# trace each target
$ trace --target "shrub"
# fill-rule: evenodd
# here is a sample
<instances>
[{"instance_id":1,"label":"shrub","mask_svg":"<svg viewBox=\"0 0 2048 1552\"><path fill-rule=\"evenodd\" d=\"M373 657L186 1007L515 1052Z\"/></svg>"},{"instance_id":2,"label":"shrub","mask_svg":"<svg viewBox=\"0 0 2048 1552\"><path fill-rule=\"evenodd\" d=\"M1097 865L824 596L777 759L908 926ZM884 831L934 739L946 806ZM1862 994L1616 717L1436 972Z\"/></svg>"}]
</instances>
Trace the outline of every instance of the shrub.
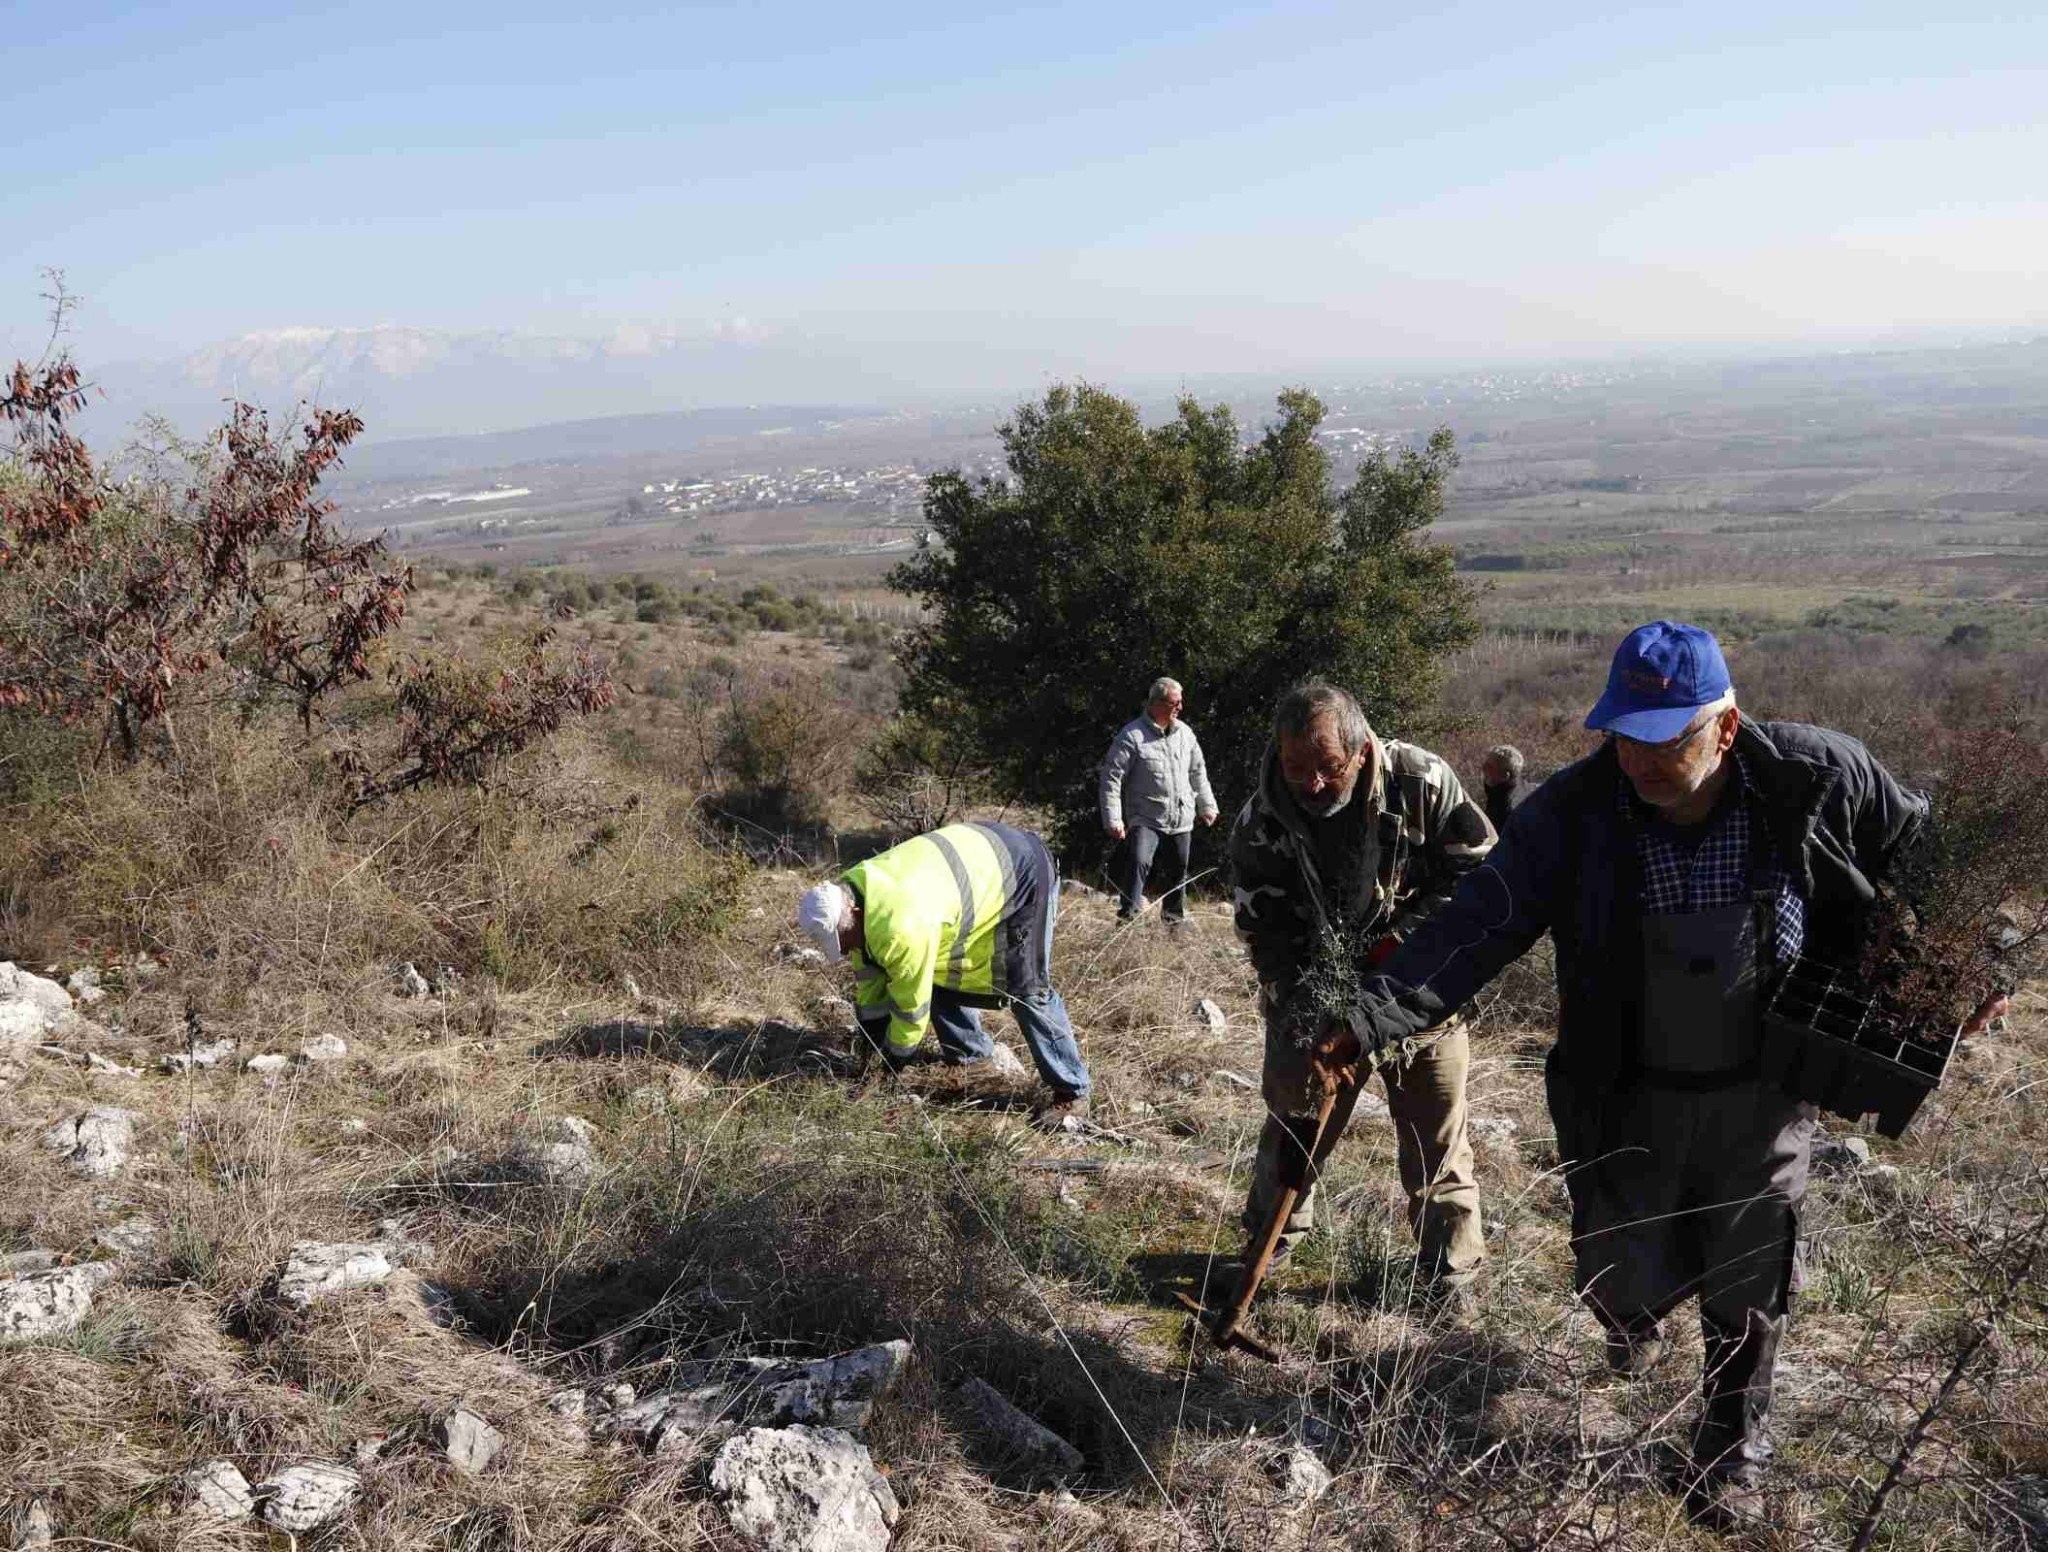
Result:
<instances>
[{"instance_id":1,"label":"shrub","mask_svg":"<svg viewBox=\"0 0 2048 1552\"><path fill-rule=\"evenodd\" d=\"M1163 671L1180 679L1225 802L1249 789L1273 701L1307 666L1350 687L1374 716L1398 718L1434 694L1438 657L1477 633L1467 586L1454 576L1452 552L1422 539L1441 511L1456 456L1449 431L1438 431L1421 450L1370 454L1341 500L1330 490L1328 457L1315 435L1324 407L1306 391L1282 394L1278 419L1247 447L1227 409L1184 400L1176 419L1148 431L1129 402L1089 387L1056 388L1001 428L1011 478L975 483L955 472L928 481L919 552L891 574L892 585L922 600L930 615L902 644L905 708L987 759L1009 794L1053 810L1070 851L1101 844L1094 818L1094 771L1114 727L1134 713L1146 683Z\"/></svg>"}]
</instances>

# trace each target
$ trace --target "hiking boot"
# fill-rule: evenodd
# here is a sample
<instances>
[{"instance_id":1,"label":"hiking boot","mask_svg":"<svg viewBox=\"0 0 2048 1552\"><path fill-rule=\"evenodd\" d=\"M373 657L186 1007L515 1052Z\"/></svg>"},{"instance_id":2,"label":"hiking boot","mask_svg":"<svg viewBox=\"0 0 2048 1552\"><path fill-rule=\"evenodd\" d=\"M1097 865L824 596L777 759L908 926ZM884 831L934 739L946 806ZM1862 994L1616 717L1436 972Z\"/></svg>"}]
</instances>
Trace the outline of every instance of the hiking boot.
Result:
<instances>
[{"instance_id":1,"label":"hiking boot","mask_svg":"<svg viewBox=\"0 0 2048 1552\"><path fill-rule=\"evenodd\" d=\"M1069 1119L1085 1121L1092 1111L1089 1094L1058 1094L1032 1112L1031 1125L1041 1131L1056 1132L1068 1129L1066 1124Z\"/></svg>"},{"instance_id":2,"label":"hiking boot","mask_svg":"<svg viewBox=\"0 0 2048 1552\"><path fill-rule=\"evenodd\" d=\"M1431 1310L1457 1324L1475 1320L1480 1310L1476 1274L1468 1273L1463 1275L1441 1276L1424 1285L1423 1294Z\"/></svg>"},{"instance_id":3,"label":"hiking boot","mask_svg":"<svg viewBox=\"0 0 2048 1552\"><path fill-rule=\"evenodd\" d=\"M1686 1489L1684 1505L1689 1521L1705 1529L1725 1533L1756 1527L1766 1522L1768 1507L1760 1473L1752 1471L1720 1472L1707 1470L1698 1472Z\"/></svg>"},{"instance_id":4,"label":"hiking boot","mask_svg":"<svg viewBox=\"0 0 2048 1552\"><path fill-rule=\"evenodd\" d=\"M1605 1355L1608 1368L1615 1375L1635 1379L1648 1375L1666 1356L1670 1345L1660 1325L1643 1331L1607 1331L1605 1338Z\"/></svg>"}]
</instances>

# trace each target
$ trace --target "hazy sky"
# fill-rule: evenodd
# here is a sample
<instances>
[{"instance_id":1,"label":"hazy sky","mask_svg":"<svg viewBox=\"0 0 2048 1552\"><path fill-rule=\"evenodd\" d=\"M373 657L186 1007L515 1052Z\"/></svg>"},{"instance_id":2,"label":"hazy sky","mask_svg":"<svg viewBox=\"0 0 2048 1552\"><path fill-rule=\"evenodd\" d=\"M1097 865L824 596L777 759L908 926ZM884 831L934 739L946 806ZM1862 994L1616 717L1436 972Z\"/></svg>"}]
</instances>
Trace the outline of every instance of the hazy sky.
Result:
<instances>
[{"instance_id":1,"label":"hazy sky","mask_svg":"<svg viewBox=\"0 0 2048 1552\"><path fill-rule=\"evenodd\" d=\"M82 356L163 354L278 325L404 324L593 333L634 322L883 352L986 347L1008 377L1035 352L1096 371L1279 371L1350 363L1543 356L1699 343L1863 340L1902 332L2048 325L2048 25L2041 5L1695 3L1608 13L1517 3L1452 5L1422 17L1367 3L1222 10L1195 3L974 6L858 4L595 6L427 3L295 6L0 4L9 148L0 211L0 348L33 339L40 265L62 265L86 304L75 336Z\"/></svg>"}]
</instances>

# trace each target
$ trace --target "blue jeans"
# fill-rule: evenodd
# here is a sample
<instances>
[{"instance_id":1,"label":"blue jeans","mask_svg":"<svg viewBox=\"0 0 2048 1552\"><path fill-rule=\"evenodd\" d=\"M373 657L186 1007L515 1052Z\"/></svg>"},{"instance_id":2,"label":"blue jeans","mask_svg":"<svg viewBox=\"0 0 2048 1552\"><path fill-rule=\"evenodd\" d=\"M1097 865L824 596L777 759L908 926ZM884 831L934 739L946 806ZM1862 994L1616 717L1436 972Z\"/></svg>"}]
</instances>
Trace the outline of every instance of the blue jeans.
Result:
<instances>
[{"instance_id":1,"label":"blue jeans","mask_svg":"<svg viewBox=\"0 0 2048 1552\"><path fill-rule=\"evenodd\" d=\"M1064 1001L1050 983L1051 943L1058 910L1058 885L1055 877L1045 896L1043 943L1037 986L1029 993L1011 998L1006 1005L1017 1024L1041 1079L1058 1096L1087 1094L1092 1086ZM947 988L934 986L931 995L931 1022L944 1060L950 1065L973 1065L990 1059L994 1043L982 1025L978 1009ZM868 1030L877 1049L885 1049L886 1022Z\"/></svg>"},{"instance_id":2,"label":"blue jeans","mask_svg":"<svg viewBox=\"0 0 2048 1552\"><path fill-rule=\"evenodd\" d=\"M1013 999L1008 1005L1043 1082L1057 1094L1086 1094L1092 1084L1062 997L1048 984L1029 997ZM933 990L931 1020L944 1058L949 1065L976 1065L989 1059L994 1042L981 1023L979 1010L941 987Z\"/></svg>"}]
</instances>

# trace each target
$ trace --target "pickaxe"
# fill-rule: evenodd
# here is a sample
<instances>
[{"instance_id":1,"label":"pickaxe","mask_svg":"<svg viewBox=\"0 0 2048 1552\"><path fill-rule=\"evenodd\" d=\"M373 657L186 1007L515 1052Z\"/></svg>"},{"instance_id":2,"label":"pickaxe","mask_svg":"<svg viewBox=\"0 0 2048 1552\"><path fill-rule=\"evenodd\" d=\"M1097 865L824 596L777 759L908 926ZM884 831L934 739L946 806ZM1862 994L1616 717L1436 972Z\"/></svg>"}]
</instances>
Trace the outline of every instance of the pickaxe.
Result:
<instances>
[{"instance_id":1,"label":"pickaxe","mask_svg":"<svg viewBox=\"0 0 2048 1552\"><path fill-rule=\"evenodd\" d=\"M1176 1292L1175 1299L1204 1322L1218 1348L1237 1348L1276 1365L1280 1355L1242 1329L1248 1312L1269 1269L1295 1204L1316 1179L1321 1166L1339 1137L1328 1125L1341 1093L1361 1081L1358 1065L1361 1045L1356 1035L1343 1023L1329 1022L1324 1025L1309 1058L1321 1097L1313 1131L1303 1147L1295 1124L1287 1127L1297 1146L1286 1154L1300 1165L1283 1185L1271 1214L1247 1242L1247 1269L1228 1306L1214 1312L1184 1292Z\"/></svg>"}]
</instances>

